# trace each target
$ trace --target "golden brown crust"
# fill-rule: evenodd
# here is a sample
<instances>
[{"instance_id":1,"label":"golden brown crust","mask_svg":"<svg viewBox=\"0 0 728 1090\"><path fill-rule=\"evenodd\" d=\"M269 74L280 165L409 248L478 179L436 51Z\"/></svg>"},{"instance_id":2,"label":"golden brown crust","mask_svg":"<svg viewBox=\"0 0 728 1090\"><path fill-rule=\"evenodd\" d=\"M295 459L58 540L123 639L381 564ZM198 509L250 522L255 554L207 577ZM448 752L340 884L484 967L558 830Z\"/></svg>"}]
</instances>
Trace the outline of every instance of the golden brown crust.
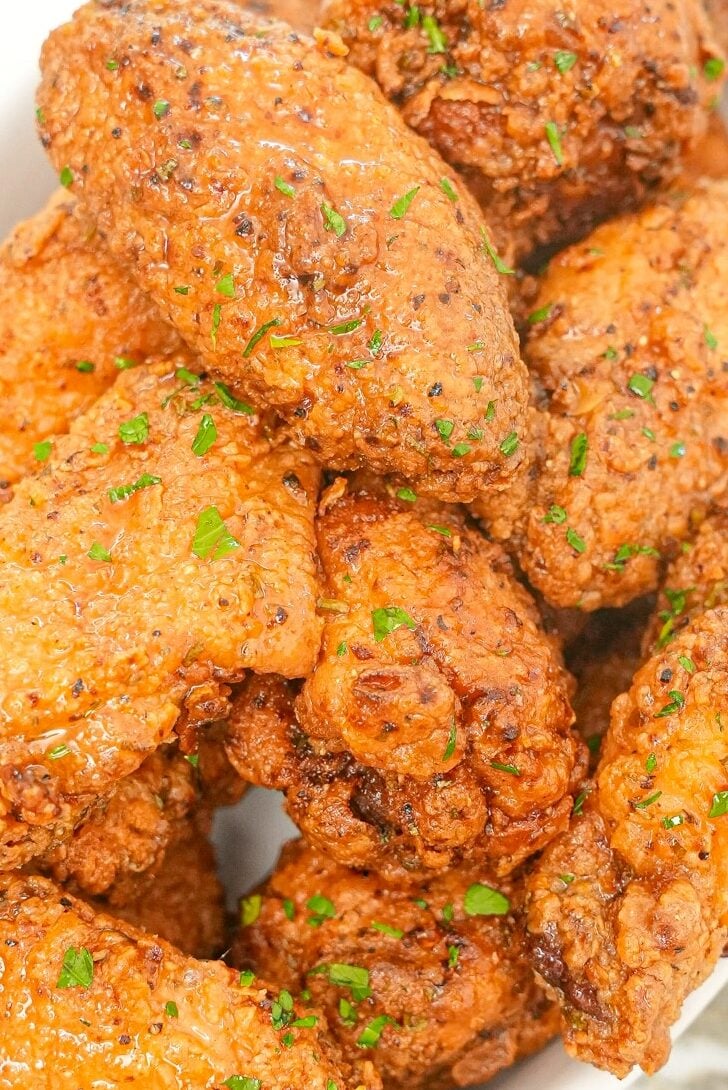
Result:
<instances>
[{"instance_id":1,"label":"golden brown crust","mask_svg":"<svg viewBox=\"0 0 728 1090\"><path fill-rule=\"evenodd\" d=\"M320 661L296 702L297 724L276 704L277 724L247 723L250 689L234 711L230 758L243 774L286 790L290 812L314 842L345 864L376 867L442 868L464 857L493 858L505 872L542 846L565 824L571 805L570 793L582 773L582 748L572 732L568 681L555 643L543 632L534 602L516 581L505 553L468 525L461 510L418 498L414 503L376 480L337 481L322 499L316 530L325 580L321 605L326 617ZM257 734L270 730L284 748L273 771L272 743L262 751Z\"/></svg>"},{"instance_id":2,"label":"golden brown crust","mask_svg":"<svg viewBox=\"0 0 728 1090\"><path fill-rule=\"evenodd\" d=\"M262 986L242 987L236 974L219 963L195 961L166 944L69 897L43 879L8 876L0 879L0 935L3 951L4 1016L0 1024L0 1052L13 1058L12 1069L0 1074L0 1087L16 1090L37 1090L39 1072L51 1073L56 1090L78 1090L80 1071L86 1086L116 1080L146 1090L190 1090L218 1086L235 1074L258 1080L269 1090L285 1090L292 1086L325 1090L331 1079L343 1090L357 1085L317 1028L275 1028L271 1013L275 995ZM91 983L58 987L68 951L88 951L94 963ZM363 1068L364 1080L375 1090L377 1080ZM290 1048L282 1044L283 1034L290 1034ZM292 1018L305 1013L294 1007Z\"/></svg>"},{"instance_id":3,"label":"golden brown crust","mask_svg":"<svg viewBox=\"0 0 728 1090\"><path fill-rule=\"evenodd\" d=\"M699 0L618 0L596 0L564 10L559 0L507 0L488 6L477 0L436 0L403 7L394 0L326 0L322 16L323 24L341 34L350 51L348 59L374 78L410 124L436 147L446 160L465 174L503 248L512 245L518 258L526 256L536 247L578 239L608 214L634 206L677 175L686 152L706 129L707 111L720 86L720 78L706 79L705 62L719 52Z\"/></svg>"},{"instance_id":4,"label":"golden brown crust","mask_svg":"<svg viewBox=\"0 0 728 1090\"><path fill-rule=\"evenodd\" d=\"M575 1055L624 1076L635 1063L651 1073L664 1063L670 1048L669 1031L687 994L708 975L728 939L728 735L728 610L725 605L709 606L709 597L687 615L688 624L672 629L635 676L631 688L615 701L594 788L569 832L547 848L531 878L529 923L537 970L561 995L566 1046ZM725 556L725 524L711 526ZM708 586L700 570L694 569L696 587Z\"/></svg>"},{"instance_id":5,"label":"golden brown crust","mask_svg":"<svg viewBox=\"0 0 728 1090\"><path fill-rule=\"evenodd\" d=\"M16 227L0 249L0 399L3 409L0 431L0 482L11 483L40 464L34 456L34 445L68 429L71 420L90 406L118 375L117 358L140 362L148 356L169 356L182 350L181 339L137 286L112 260L92 223L79 212L75 198L61 189L40 213Z\"/></svg>"},{"instance_id":6,"label":"golden brown crust","mask_svg":"<svg viewBox=\"0 0 728 1090\"><path fill-rule=\"evenodd\" d=\"M308 988L313 1002L324 1011L332 1034L346 1057L361 1056L360 1034L377 1018L388 1018L377 1044L366 1050L387 1088L443 1088L481 1082L547 1041L556 1030L555 1008L535 983L526 951L520 916L523 883L519 880L494 881L480 868L469 866L421 882L409 877L383 885L378 876L341 867L324 854L298 841L287 844L272 877L256 892L261 898L258 917L239 931L230 959L234 965L249 968L296 994ZM466 892L475 884L486 885L508 899L497 904L500 915L470 915L464 908ZM351 988L332 982L329 973L310 971L333 963L365 970L369 994L359 999ZM327 917L319 919L310 900L325 895ZM245 901L249 917L258 906L255 895Z\"/></svg>"},{"instance_id":7,"label":"golden brown crust","mask_svg":"<svg viewBox=\"0 0 728 1090\"><path fill-rule=\"evenodd\" d=\"M609 223L553 260L543 280L525 350L537 384L542 420L534 431L533 468L492 524L498 536L514 531L519 559L528 577L552 604L593 610L603 605L621 605L656 588L664 558L675 552L705 509L728 487L728 246L720 226L728 215L728 182L714 181L697 187L690 196L665 197L647 211ZM587 444L583 470L574 452L579 443Z\"/></svg>"},{"instance_id":8,"label":"golden brown crust","mask_svg":"<svg viewBox=\"0 0 728 1090\"><path fill-rule=\"evenodd\" d=\"M0 516L0 611L4 648L0 654L0 688L4 694L0 753L3 868L19 864L67 836L95 800L132 771L181 724L180 710L193 719L219 718L226 705L227 682L241 678L247 668L299 676L313 668L321 628L315 614L317 587L313 519L319 472L310 455L272 444L258 419L224 406L211 383L188 385L164 364L123 372L111 389L57 441L43 473L21 481ZM219 526L192 551L201 515L214 507L237 543L215 558L222 545ZM192 449L205 415L218 434L209 450L199 457ZM140 442L123 442L118 429L131 421L146 422ZM125 498L109 491L140 482L148 484Z\"/></svg>"},{"instance_id":9,"label":"golden brown crust","mask_svg":"<svg viewBox=\"0 0 728 1090\"><path fill-rule=\"evenodd\" d=\"M342 61L336 40L300 38L283 25L258 19L225 0L199 0L181 5L174 0L88 4L44 46L41 134L57 170L69 165L78 190L99 219L114 251L218 375L242 388L256 404L273 407L287 419L293 436L311 446L329 466L398 472L447 499L471 498L483 490L505 488L522 457L527 382L501 282L483 243L488 235L477 207L462 186L455 202L440 187L448 170L426 143L412 134L370 81ZM484 424L488 403L495 402L495 418Z\"/></svg>"}]
</instances>

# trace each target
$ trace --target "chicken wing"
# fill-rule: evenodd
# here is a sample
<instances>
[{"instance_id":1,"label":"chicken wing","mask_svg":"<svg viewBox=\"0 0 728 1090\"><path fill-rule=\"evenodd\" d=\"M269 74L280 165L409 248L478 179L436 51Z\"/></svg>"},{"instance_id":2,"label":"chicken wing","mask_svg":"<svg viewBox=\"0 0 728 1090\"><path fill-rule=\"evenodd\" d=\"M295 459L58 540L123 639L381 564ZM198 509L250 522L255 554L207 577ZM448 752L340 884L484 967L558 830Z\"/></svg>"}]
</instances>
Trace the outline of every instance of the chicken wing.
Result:
<instances>
[{"instance_id":1,"label":"chicken wing","mask_svg":"<svg viewBox=\"0 0 728 1090\"><path fill-rule=\"evenodd\" d=\"M631 688L615 701L593 792L577 801L571 829L547 848L530 879L529 927L536 967L561 998L566 1046L575 1055L624 1076L635 1063L651 1074L665 1062L670 1048L669 1031L687 994L710 973L728 937L728 516L725 510L705 521L695 546L672 569L656 620L654 649L635 676Z\"/></svg>"},{"instance_id":2,"label":"chicken wing","mask_svg":"<svg viewBox=\"0 0 728 1090\"><path fill-rule=\"evenodd\" d=\"M128 276L115 265L92 223L81 214L74 197L61 189L38 215L18 226L0 249L0 399L4 410L0 424L0 484L5 487L44 462L46 439L67 430L71 419L87 409L113 381L120 369L149 356L170 356L182 350L181 338Z\"/></svg>"},{"instance_id":3,"label":"chicken wing","mask_svg":"<svg viewBox=\"0 0 728 1090\"><path fill-rule=\"evenodd\" d=\"M311 1090L345 1090L360 1085L377 1089L370 1064L362 1063L357 1079L320 1032L315 1022L283 992L277 996L257 981L249 986L221 963L195 961L159 940L92 909L41 878L5 876L0 881L0 938L3 950L3 1017L0 1023L0 1050L7 1060L0 1072L0 1087L16 1090L68 1090L115 1083L147 1090L198 1090L202 1087L225 1086L238 1090L262 1085L271 1090L305 1087Z\"/></svg>"},{"instance_id":4,"label":"chicken wing","mask_svg":"<svg viewBox=\"0 0 728 1090\"><path fill-rule=\"evenodd\" d=\"M341 34L350 51L348 59L376 80L413 128L426 137L448 162L460 170L478 198L502 250L523 259L537 247L561 245L581 237L606 215L635 206L678 175L683 157L705 130L709 107L719 89L723 72L718 49L700 0L618 0L594 0L565 9L559 0L501 0L495 5L478 0L430 0L415 4L390 0L329 0L323 4L322 24Z\"/></svg>"},{"instance_id":5,"label":"chicken wing","mask_svg":"<svg viewBox=\"0 0 728 1090\"><path fill-rule=\"evenodd\" d=\"M0 691L3 697L0 745L0 869L18 865L62 841L96 801L179 729L181 710L192 721L219 718L232 680L240 680L247 669L303 677L315 665L321 626L315 614L317 586L313 516L320 474L311 456L270 442L264 424L223 385L204 381L184 366L175 370L165 363L123 372L110 390L55 443L43 473L19 482L12 501L0 513Z\"/></svg>"},{"instance_id":6,"label":"chicken wing","mask_svg":"<svg viewBox=\"0 0 728 1090\"><path fill-rule=\"evenodd\" d=\"M229 758L244 778L285 789L291 814L314 842L340 862L359 867L442 868L463 857L492 858L505 873L545 844L566 824L571 807L570 793L583 771L583 748L573 732L568 680L556 644L543 632L534 602L516 581L505 553L468 525L461 510L419 498L410 490L359 477L350 483L340 478L323 497L317 522L319 553L325 574L324 595L319 604L326 617L321 655L291 714L291 694L276 695L252 682L237 703L230 724Z\"/></svg>"},{"instance_id":7,"label":"chicken wing","mask_svg":"<svg viewBox=\"0 0 728 1090\"><path fill-rule=\"evenodd\" d=\"M498 537L511 537L526 575L551 604L593 610L604 605L622 605L657 588L665 557L674 553L711 502L728 487L728 238L720 226L728 221L728 180L701 184L689 195L667 196L642 213L617 219L553 260L543 280L524 349L534 375L539 405L532 424L533 464L510 494L479 505Z\"/></svg>"},{"instance_id":8,"label":"chicken wing","mask_svg":"<svg viewBox=\"0 0 728 1090\"><path fill-rule=\"evenodd\" d=\"M201 0L191 3L135 1L87 6L50 37L43 50L41 135L52 159L95 213L117 257L168 314L186 341L204 356L212 373L288 419L291 433L330 466L394 471L447 499L471 498L483 490L505 488L524 452L526 377L498 271L502 266L476 205L426 143L411 133L369 80L343 63L341 43L331 36L314 41L244 12L230 0Z\"/></svg>"},{"instance_id":9,"label":"chicken wing","mask_svg":"<svg viewBox=\"0 0 728 1090\"><path fill-rule=\"evenodd\" d=\"M525 945L521 916L523 883L518 879L495 882L474 866L449 871L423 882L409 877L384 886L376 875L349 870L332 862L329 856L298 841L287 844L272 878L242 902L242 924L229 959L240 969L248 967L297 995L304 989L324 1012L334 1037L346 1057L369 1054L386 1088L439 1090L486 1080L517 1059L543 1045L557 1030L557 1010L534 980Z\"/></svg>"}]
</instances>

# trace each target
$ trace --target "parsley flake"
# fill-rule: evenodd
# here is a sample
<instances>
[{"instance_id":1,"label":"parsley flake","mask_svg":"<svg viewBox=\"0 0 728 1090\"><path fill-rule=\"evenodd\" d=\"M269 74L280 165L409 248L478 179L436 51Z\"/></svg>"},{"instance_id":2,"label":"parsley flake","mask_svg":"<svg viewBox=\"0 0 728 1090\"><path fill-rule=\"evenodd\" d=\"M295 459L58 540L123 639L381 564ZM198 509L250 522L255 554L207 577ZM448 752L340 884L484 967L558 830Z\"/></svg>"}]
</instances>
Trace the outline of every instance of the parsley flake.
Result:
<instances>
[{"instance_id":1,"label":"parsley flake","mask_svg":"<svg viewBox=\"0 0 728 1090\"><path fill-rule=\"evenodd\" d=\"M62 168L59 175L59 183L65 188L69 188L73 185L74 177L71 167L67 165Z\"/></svg>"},{"instance_id":2,"label":"parsley flake","mask_svg":"<svg viewBox=\"0 0 728 1090\"><path fill-rule=\"evenodd\" d=\"M586 433L581 432L574 437L571 443L570 452L569 477L583 476L586 467L588 448L588 437Z\"/></svg>"},{"instance_id":3,"label":"parsley flake","mask_svg":"<svg viewBox=\"0 0 728 1090\"><path fill-rule=\"evenodd\" d=\"M554 304L549 303L534 311L526 318L529 325L533 325L538 324L548 319L552 312Z\"/></svg>"},{"instance_id":4,"label":"parsley flake","mask_svg":"<svg viewBox=\"0 0 728 1090\"><path fill-rule=\"evenodd\" d=\"M463 906L467 916L481 916L504 915L510 911L510 901L501 892L481 883L474 883L465 891Z\"/></svg>"},{"instance_id":5,"label":"parsley flake","mask_svg":"<svg viewBox=\"0 0 728 1090\"><path fill-rule=\"evenodd\" d=\"M232 273L229 273L219 279L215 285L215 291L219 294L227 298L234 298L235 294L235 290L234 277Z\"/></svg>"},{"instance_id":6,"label":"parsley flake","mask_svg":"<svg viewBox=\"0 0 728 1090\"><path fill-rule=\"evenodd\" d=\"M410 503L416 502L417 496L415 492L409 487L403 487L398 489L396 493L397 498Z\"/></svg>"},{"instance_id":7,"label":"parsley flake","mask_svg":"<svg viewBox=\"0 0 728 1090\"><path fill-rule=\"evenodd\" d=\"M685 697L679 690L671 690L668 695L671 697L671 701L662 708L659 712L655 713L654 718L661 718L669 716L681 710L685 703Z\"/></svg>"},{"instance_id":8,"label":"parsley flake","mask_svg":"<svg viewBox=\"0 0 728 1090\"><path fill-rule=\"evenodd\" d=\"M405 215L421 187L418 185L409 190L402 196L395 201L390 210L390 218L397 220L402 219Z\"/></svg>"},{"instance_id":9,"label":"parsley flake","mask_svg":"<svg viewBox=\"0 0 728 1090\"><path fill-rule=\"evenodd\" d=\"M250 970L242 970L239 975L239 986L244 987L250 987L255 980L255 974Z\"/></svg>"},{"instance_id":10,"label":"parsley flake","mask_svg":"<svg viewBox=\"0 0 728 1090\"><path fill-rule=\"evenodd\" d=\"M481 233L482 243L484 250L490 258L496 270L499 274L511 276L515 274L515 270L508 266L500 257L493 246L486 232L485 228L481 227Z\"/></svg>"},{"instance_id":11,"label":"parsley flake","mask_svg":"<svg viewBox=\"0 0 728 1090\"><path fill-rule=\"evenodd\" d=\"M271 334L269 340L270 345L272 349L277 350L284 348L299 346L304 342L301 339L290 335L281 335Z\"/></svg>"},{"instance_id":12,"label":"parsley flake","mask_svg":"<svg viewBox=\"0 0 728 1090\"><path fill-rule=\"evenodd\" d=\"M144 412L133 418L120 424L118 431L119 437L124 444L129 445L138 445L144 443L147 439L149 435L149 423L148 414Z\"/></svg>"},{"instance_id":13,"label":"parsley flake","mask_svg":"<svg viewBox=\"0 0 728 1090\"><path fill-rule=\"evenodd\" d=\"M196 456L201 457L210 449L217 439L218 433L213 417L206 413L202 417L195 437L192 443L191 449Z\"/></svg>"},{"instance_id":14,"label":"parsley flake","mask_svg":"<svg viewBox=\"0 0 728 1090\"><path fill-rule=\"evenodd\" d=\"M447 40L439 25L437 19L431 15L425 15L422 20L422 26L429 39L429 44L427 52L430 54L444 54L447 50Z\"/></svg>"},{"instance_id":15,"label":"parsley flake","mask_svg":"<svg viewBox=\"0 0 728 1090\"><path fill-rule=\"evenodd\" d=\"M454 429L454 422L446 419L436 419L434 422L436 429L440 437L444 440L449 439Z\"/></svg>"},{"instance_id":16,"label":"parsley flake","mask_svg":"<svg viewBox=\"0 0 728 1090\"><path fill-rule=\"evenodd\" d=\"M373 921L370 925L371 929L396 939L402 939L404 935L404 931L398 928L389 925L389 924Z\"/></svg>"},{"instance_id":17,"label":"parsley flake","mask_svg":"<svg viewBox=\"0 0 728 1090\"><path fill-rule=\"evenodd\" d=\"M377 1017L370 1021L357 1039L356 1043L359 1048L373 1048L378 1045L383 1031L387 1025L396 1025L396 1020L385 1014Z\"/></svg>"},{"instance_id":18,"label":"parsley flake","mask_svg":"<svg viewBox=\"0 0 728 1090\"><path fill-rule=\"evenodd\" d=\"M706 60L703 69L704 77L710 82L714 82L721 78L725 69L725 62L722 58L714 57Z\"/></svg>"},{"instance_id":19,"label":"parsley flake","mask_svg":"<svg viewBox=\"0 0 728 1090\"><path fill-rule=\"evenodd\" d=\"M324 226L326 230L335 234L337 238L341 238L345 233L347 229L347 224L345 219L335 209L332 205L325 201L321 203L320 207L324 220Z\"/></svg>"},{"instance_id":20,"label":"parsley flake","mask_svg":"<svg viewBox=\"0 0 728 1090\"><path fill-rule=\"evenodd\" d=\"M296 191L294 187L283 179L280 175L276 175L274 179L274 185L276 189L284 195L290 198L294 198L296 194Z\"/></svg>"},{"instance_id":21,"label":"parsley flake","mask_svg":"<svg viewBox=\"0 0 728 1090\"><path fill-rule=\"evenodd\" d=\"M82 373L93 373L95 370L95 365L92 361L82 360L76 363L76 370Z\"/></svg>"},{"instance_id":22,"label":"parsley flake","mask_svg":"<svg viewBox=\"0 0 728 1090\"><path fill-rule=\"evenodd\" d=\"M164 1011L167 1016L172 1018L176 1018L179 1016L179 1012L177 1004L173 1001L168 1001L165 1005Z\"/></svg>"},{"instance_id":23,"label":"parsley flake","mask_svg":"<svg viewBox=\"0 0 728 1090\"><path fill-rule=\"evenodd\" d=\"M449 732L446 747L443 753L443 761L445 762L449 761L452 757L454 755L457 743L457 726L455 720L453 720Z\"/></svg>"},{"instance_id":24,"label":"parsley flake","mask_svg":"<svg viewBox=\"0 0 728 1090\"><path fill-rule=\"evenodd\" d=\"M45 440L34 444L33 449L33 454L36 461L43 463L47 461L51 454L53 443L49 440Z\"/></svg>"},{"instance_id":25,"label":"parsley flake","mask_svg":"<svg viewBox=\"0 0 728 1090\"><path fill-rule=\"evenodd\" d=\"M223 406L234 412L249 415L254 415L254 409L246 403L237 399L223 382L215 382L213 385L219 399Z\"/></svg>"},{"instance_id":26,"label":"parsley flake","mask_svg":"<svg viewBox=\"0 0 728 1090\"><path fill-rule=\"evenodd\" d=\"M211 555L213 560L221 559L240 547L240 543L230 534L216 506L210 506L203 509L199 514L192 544L192 552L202 560Z\"/></svg>"},{"instance_id":27,"label":"parsley flake","mask_svg":"<svg viewBox=\"0 0 728 1090\"><path fill-rule=\"evenodd\" d=\"M565 509L557 504L552 504L542 520L543 523L548 524L560 525L564 523L568 517Z\"/></svg>"},{"instance_id":28,"label":"parsley flake","mask_svg":"<svg viewBox=\"0 0 728 1090\"><path fill-rule=\"evenodd\" d=\"M403 608L396 606L389 606L374 610L371 615L375 642L380 643L390 634L403 627L414 630L418 627L413 619Z\"/></svg>"},{"instance_id":29,"label":"parsley flake","mask_svg":"<svg viewBox=\"0 0 728 1090\"><path fill-rule=\"evenodd\" d=\"M108 490L108 497L111 503L117 503L125 500L135 493L144 489L161 483L161 478L144 472L135 483L131 484L114 487Z\"/></svg>"},{"instance_id":30,"label":"parsley flake","mask_svg":"<svg viewBox=\"0 0 728 1090\"><path fill-rule=\"evenodd\" d=\"M72 752L65 743L61 743L48 751L47 755L50 760L58 760L68 755Z\"/></svg>"},{"instance_id":31,"label":"parsley flake","mask_svg":"<svg viewBox=\"0 0 728 1090\"><path fill-rule=\"evenodd\" d=\"M94 965L92 956L89 950L84 947L76 950L73 946L66 950L63 960L62 967L56 986L62 989L73 987L89 988L92 984L94 972Z\"/></svg>"},{"instance_id":32,"label":"parsley flake","mask_svg":"<svg viewBox=\"0 0 728 1090\"><path fill-rule=\"evenodd\" d=\"M569 51L559 50L554 55L554 64L560 74L565 74L573 68L578 59L577 54Z\"/></svg>"},{"instance_id":33,"label":"parsley flake","mask_svg":"<svg viewBox=\"0 0 728 1090\"><path fill-rule=\"evenodd\" d=\"M256 922L260 915L262 904L262 896L259 894L251 894L240 901L240 918L242 927L247 927Z\"/></svg>"},{"instance_id":34,"label":"parsley flake","mask_svg":"<svg viewBox=\"0 0 728 1090\"><path fill-rule=\"evenodd\" d=\"M442 178L439 183L440 187L450 201L454 203L458 201L459 199L458 195L448 178Z\"/></svg>"},{"instance_id":35,"label":"parsley flake","mask_svg":"<svg viewBox=\"0 0 728 1090\"><path fill-rule=\"evenodd\" d=\"M329 326L328 332L336 336L345 335L354 331L362 324L363 320L362 318L348 320L330 327Z\"/></svg>"},{"instance_id":36,"label":"parsley flake","mask_svg":"<svg viewBox=\"0 0 728 1090\"><path fill-rule=\"evenodd\" d=\"M229 1090L260 1090L261 1084L261 1080L253 1077L238 1075L232 1075L222 1083Z\"/></svg>"},{"instance_id":37,"label":"parsley flake","mask_svg":"<svg viewBox=\"0 0 728 1090\"><path fill-rule=\"evenodd\" d=\"M655 383L653 379L641 373L635 373L629 379L627 384L628 388L633 394L641 399L652 400L651 395Z\"/></svg>"},{"instance_id":38,"label":"parsley flake","mask_svg":"<svg viewBox=\"0 0 728 1090\"><path fill-rule=\"evenodd\" d=\"M586 550L586 544L578 532L571 527L568 527L566 533L566 540L573 550L578 554L583 554Z\"/></svg>"},{"instance_id":39,"label":"parsley flake","mask_svg":"<svg viewBox=\"0 0 728 1090\"><path fill-rule=\"evenodd\" d=\"M506 457L512 456L517 450L519 446L519 438L516 432L512 431L502 442L499 448L502 454Z\"/></svg>"},{"instance_id":40,"label":"parsley flake","mask_svg":"<svg viewBox=\"0 0 728 1090\"><path fill-rule=\"evenodd\" d=\"M112 559L110 552L98 542L94 542L88 551L87 556L94 560L110 563Z\"/></svg>"},{"instance_id":41,"label":"parsley flake","mask_svg":"<svg viewBox=\"0 0 728 1090\"><path fill-rule=\"evenodd\" d=\"M281 324L281 319L277 318L273 318L256 329L249 340L243 352L243 358L249 358L256 347L268 331L268 330Z\"/></svg>"},{"instance_id":42,"label":"parsley flake","mask_svg":"<svg viewBox=\"0 0 728 1090\"><path fill-rule=\"evenodd\" d=\"M709 812L709 818L716 818L728 814L728 790L723 790L713 794L711 809Z\"/></svg>"},{"instance_id":43,"label":"parsley flake","mask_svg":"<svg viewBox=\"0 0 728 1090\"><path fill-rule=\"evenodd\" d=\"M705 342L708 348L714 351L718 348L718 341L715 335L706 324L704 325L703 330Z\"/></svg>"},{"instance_id":44,"label":"parsley flake","mask_svg":"<svg viewBox=\"0 0 728 1090\"><path fill-rule=\"evenodd\" d=\"M170 103L165 100L157 100L153 106L153 112L155 117L159 120L168 114L170 107Z\"/></svg>"},{"instance_id":45,"label":"parsley flake","mask_svg":"<svg viewBox=\"0 0 728 1090\"><path fill-rule=\"evenodd\" d=\"M517 766L507 763L503 763L495 761L490 762L491 767L499 771L513 775L520 778L521 773Z\"/></svg>"},{"instance_id":46,"label":"parsley flake","mask_svg":"<svg viewBox=\"0 0 728 1090\"><path fill-rule=\"evenodd\" d=\"M663 791L657 791L648 797L638 802L633 803L634 809L646 809L661 797Z\"/></svg>"},{"instance_id":47,"label":"parsley flake","mask_svg":"<svg viewBox=\"0 0 728 1090\"><path fill-rule=\"evenodd\" d=\"M307 921L310 926L317 927L321 926L326 919L334 919L336 915L335 907L331 900L322 894L316 894L307 901L306 906L312 914Z\"/></svg>"},{"instance_id":48,"label":"parsley flake","mask_svg":"<svg viewBox=\"0 0 728 1090\"><path fill-rule=\"evenodd\" d=\"M557 165L563 166L564 162L564 157L560 130L554 121L548 121L545 126L546 138L550 147Z\"/></svg>"}]
</instances>

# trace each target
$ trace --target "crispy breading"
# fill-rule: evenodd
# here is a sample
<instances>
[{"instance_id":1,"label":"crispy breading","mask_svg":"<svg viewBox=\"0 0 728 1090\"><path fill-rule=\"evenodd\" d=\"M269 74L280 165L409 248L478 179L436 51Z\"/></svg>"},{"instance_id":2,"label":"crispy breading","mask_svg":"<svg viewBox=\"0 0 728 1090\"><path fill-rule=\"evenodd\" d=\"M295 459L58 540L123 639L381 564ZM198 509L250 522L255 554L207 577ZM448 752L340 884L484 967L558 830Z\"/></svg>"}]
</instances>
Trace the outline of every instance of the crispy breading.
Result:
<instances>
[{"instance_id":1,"label":"crispy breading","mask_svg":"<svg viewBox=\"0 0 728 1090\"><path fill-rule=\"evenodd\" d=\"M54 447L43 473L19 482L13 500L0 513L0 613L3 645L0 661L3 721L0 733L0 868L11 868L62 841L89 809L188 720L219 719L232 681L240 680L247 669L301 677L312 669L318 652L320 625L314 610L318 593L313 518L320 471L309 454L271 443L264 425L224 389L164 363L126 371Z\"/></svg>"},{"instance_id":2,"label":"crispy breading","mask_svg":"<svg viewBox=\"0 0 728 1090\"><path fill-rule=\"evenodd\" d=\"M92 222L80 214L75 197L60 189L37 215L18 225L0 248L0 399L4 408L0 425L0 482L11 483L42 463L43 449L34 457L34 445L68 429L70 421L93 403L119 373L118 363L178 353L182 347L179 336L125 272L115 264Z\"/></svg>"},{"instance_id":3,"label":"crispy breading","mask_svg":"<svg viewBox=\"0 0 728 1090\"><path fill-rule=\"evenodd\" d=\"M237 701L230 727L229 758L245 779L285 789L290 813L311 840L344 864L380 868L443 868L462 858L492 859L506 873L565 827L571 807L570 793L583 772L583 747L573 732L568 680L556 643L544 633L534 602L516 581L505 553L466 523L462 510L433 502L367 478L339 479L322 499L316 526L325 580L321 608L327 615L319 664L296 701L297 722L285 700L253 681Z\"/></svg>"},{"instance_id":4,"label":"crispy breading","mask_svg":"<svg viewBox=\"0 0 728 1090\"><path fill-rule=\"evenodd\" d=\"M322 24L340 33L350 49L349 60L375 79L412 127L426 137L449 163L461 170L479 201L502 249L523 259L536 247L562 245L583 236L601 219L645 200L679 173L682 159L705 130L709 108L720 87L719 49L699 0L618 0L594 0L565 9L559 0L501 0L495 5L476 0L432 0L404 6L394 0L330 0L323 5Z\"/></svg>"},{"instance_id":5,"label":"crispy breading","mask_svg":"<svg viewBox=\"0 0 728 1090\"><path fill-rule=\"evenodd\" d=\"M291 433L330 466L396 472L446 499L462 499L507 486L525 450L526 375L483 219L474 201L425 142L411 132L373 83L343 61L335 38L311 40L222 0L199 0L181 5L175 0L133 0L124 3L88 4L47 40L42 56L41 136L57 169L67 168L119 260L169 315L187 342L203 355L211 372L287 419ZM457 199L442 186L458 185Z\"/></svg>"},{"instance_id":6,"label":"crispy breading","mask_svg":"<svg viewBox=\"0 0 728 1090\"><path fill-rule=\"evenodd\" d=\"M524 351L534 376L539 416L532 428L533 458L530 470L510 493L477 506L498 536L511 539L526 575L552 604L593 610L606 605L622 605L657 588L665 558L675 554L708 507L728 487L728 240L720 226L728 216L728 180L700 184L690 193L664 197L644 212L615 220L554 259L542 281Z\"/></svg>"},{"instance_id":7,"label":"crispy breading","mask_svg":"<svg viewBox=\"0 0 728 1090\"><path fill-rule=\"evenodd\" d=\"M146 1090L194 1090L231 1083L233 1076L259 1081L269 1090L288 1090L291 1086L331 1090L331 1082L342 1090L363 1083L375 1089L378 1081L365 1064L356 1080L317 1027L288 1027L304 1011L296 1005L289 1011L275 1006L276 996L261 983L243 987L237 974L220 963L196 961L163 942L75 900L44 879L4 875L0 881L0 938L3 950L3 1017L0 1023L0 1052L11 1060L0 1073L0 1087L27 1090L53 1086L54 1090L78 1090L80 1078L85 1086L117 1083Z\"/></svg>"},{"instance_id":8,"label":"crispy breading","mask_svg":"<svg viewBox=\"0 0 728 1090\"><path fill-rule=\"evenodd\" d=\"M705 522L698 545L679 562L666 585L673 586L673 574L695 587L691 608L678 611L677 624L659 628L658 646L635 675L631 688L614 702L595 785L567 833L547 848L530 879L529 927L536 968L562 999L565 1045L574 1055L624 1076L635 1063L651 1074L665 1062L670 1048L669 1031L688 993L709 974L728 939L728 610L724 603L728 555L725 513ZM722 565L720 598L714 598L716 566L709 572L704 562L710 556Z\"/></svg>"},{"instance_id":9,"label":"crispy breading","mask_svg":"<svg viewBox=\"0 0 728 1090\"><path fill-rule=\"evenodd\" d=\"M297 994L308 988L313 1002L324 1011L335 1041L351 1059L361 1054L361 1039L368 1026L382 1029L369 1054L386 1087L442 1089L486 1080L517 1059L543 1045L557 1030L557 1010L534 980L524 941L521 879L496 880L472 864L426 880L405 877L385 884L374 874L346 869L300 840L287 844L271 878L242 903L245 918L256 917L240 928L230 956L233 965L248 968ZM354 968L359 990L350 977L326 970L331 965ZM479 894L485 903L474 903ZM484 914L472 914L480 906Z\"/></svg>"}]
</instances>

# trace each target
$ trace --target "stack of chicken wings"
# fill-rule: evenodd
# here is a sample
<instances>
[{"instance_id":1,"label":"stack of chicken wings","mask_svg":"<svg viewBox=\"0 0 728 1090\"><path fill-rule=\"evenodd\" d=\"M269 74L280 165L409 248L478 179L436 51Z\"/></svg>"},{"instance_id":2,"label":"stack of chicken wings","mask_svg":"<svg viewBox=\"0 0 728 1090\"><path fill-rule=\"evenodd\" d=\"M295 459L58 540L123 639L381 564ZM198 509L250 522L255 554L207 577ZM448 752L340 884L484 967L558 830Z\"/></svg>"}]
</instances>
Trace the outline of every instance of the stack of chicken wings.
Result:
<instances>
[{"instance_id":1,"label":"stack of chicken wings","mask_svg":"<svg viewBox=\"0 0 728 1090\"><path fill-rule=\"evenodd\" d=\"M442 1090L481 1083L560 1033L570 1054L618 1074L661 1067L684 999L712 970L728 941L728 147L719 115L728 26L724 0L575 0L569 7L551 0L334 0L243 5L235 0L91 0L43 46L36 124L60 188L0 249L0 766L0 1088L172 1090ZM279 791L302 836L286 845L275 871L228 916L209 838L216 808L236 803L249 783Z\"/></svg>"}]
</instances>

